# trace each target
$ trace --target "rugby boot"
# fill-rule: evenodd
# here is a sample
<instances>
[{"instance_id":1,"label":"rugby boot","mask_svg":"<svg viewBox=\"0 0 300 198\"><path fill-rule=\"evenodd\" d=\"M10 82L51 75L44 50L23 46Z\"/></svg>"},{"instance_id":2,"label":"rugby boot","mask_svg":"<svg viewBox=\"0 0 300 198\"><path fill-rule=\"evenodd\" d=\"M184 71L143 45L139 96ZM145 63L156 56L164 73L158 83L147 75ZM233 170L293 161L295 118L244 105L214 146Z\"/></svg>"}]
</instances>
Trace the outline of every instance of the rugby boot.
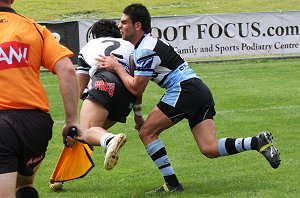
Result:
<instances>
[{"instance_id":1,"label":"rugby boot","mask_svg":"<svg viewBox=\"0 0 300 198\"><path fill-rule=\"evenodd\" d=\"M119 157L119 152L122 146L126 143L127 139L125 134L123 133L122 133L115 135L115 136L109 143L107 147L107 150L105 156L104 163L104 167L106 170L110 170L117 164Z\"/></svg>"},{"instance_id":2,"label":"rugby boot","mask_svg":"<svg viewBox=\"0 0 300 198\"><path fill-rule=\"evenodd\" d=\"M272 143L272 141L273 137L271 132L261 132L261 133L256 136L256 137L258 141L258 146L257 150L263 155L274 169L278 168L280 164L281 161L279 152Z\"/></svg>"},{"instance_id":3,"label":"rugby boot","mask_svg":"<svg viewBox=\"0 0 300 198\"><path fill-rule=\"evenodd\" d=\"M179 192L183 191L183 188L182 184L177 185L179 186L173 187L169 185L169 184L165 182L162 186L154 190L147 192L146 193L146 194L159 193L168 193Z\"/></svg>"}]
</instances>

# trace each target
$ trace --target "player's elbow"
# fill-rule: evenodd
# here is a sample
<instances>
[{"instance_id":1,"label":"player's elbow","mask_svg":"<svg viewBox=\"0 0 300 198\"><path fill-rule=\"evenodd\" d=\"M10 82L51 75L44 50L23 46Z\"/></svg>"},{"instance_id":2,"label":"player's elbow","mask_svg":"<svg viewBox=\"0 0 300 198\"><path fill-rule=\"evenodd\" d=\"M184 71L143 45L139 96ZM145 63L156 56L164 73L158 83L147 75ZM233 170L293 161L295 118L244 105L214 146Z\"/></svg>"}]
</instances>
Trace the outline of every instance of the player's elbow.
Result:
<instances>
[{"instance_id":1,"label":"player's elbow","mask_svg":"<svg viewBox=\"0 0 300 198\"><path fill-rule=\"evenodd\" d=\"M138 95L138 91L135 89L131 89L129 90L131 93L132 94L135 96L136 96Z\"/></svg>"},{"instance_id":2,"label":"player's elbow","mask_svg":"<svg viewBox=\"0 0 300 198\"><path fill-rule=\"evenodd\" d=\"M71 60L67 57L64 57L62 58L58 61L56 63L54 67L55 71L56 72L58 76L65 75L71 75L76 77L76 71L73 64L72 64Z\"/></svg>"},{"instance_id":3,"label":"player's elbow","mask_svg":"<svg viewBox=\"0 0 300 198\"><path fill-rule=\"evenodd\" d=\"M128 90L130 92L132 92L130 93L136 96L142 95L142 93L138 86L131 86Z\"/></svg>"}]
</instances>

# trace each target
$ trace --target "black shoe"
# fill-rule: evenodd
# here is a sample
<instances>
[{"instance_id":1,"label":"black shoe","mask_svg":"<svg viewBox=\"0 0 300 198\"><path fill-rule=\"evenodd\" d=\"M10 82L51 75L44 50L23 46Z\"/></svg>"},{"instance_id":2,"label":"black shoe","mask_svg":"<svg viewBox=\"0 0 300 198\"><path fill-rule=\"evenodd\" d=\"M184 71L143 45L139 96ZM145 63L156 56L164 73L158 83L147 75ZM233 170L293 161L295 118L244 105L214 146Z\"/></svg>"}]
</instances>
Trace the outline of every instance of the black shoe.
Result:
<instances>
[{"instance_id":1,"label":"black shoe","mask_svg":"<svg viewBox=\"0 0 300 198\"><path fill-rule=\"evenodd\" d=\"M154 190L147 192L146 193L146 194L155 193L166 193L175 192L179 192L183 191L183 187L180 183L178 186L174 187L170 186L168 183L164 183L162 186Z\"/></svg>"},{"instance_id":2,"label":"black shoe","mask_svg":"<svg viewBox=\"0 0 300 198\"><path fill-rule=\"evenodd\" d=\"M278 150L276 149L272 143L272 141L273 137L271 132L263 132L259 134L256 137L258 141L258 148L257 150L267 159L271 166L275 169L279 167L281 161L280 158L280 154Z\"/></svg>"}]
</instances>

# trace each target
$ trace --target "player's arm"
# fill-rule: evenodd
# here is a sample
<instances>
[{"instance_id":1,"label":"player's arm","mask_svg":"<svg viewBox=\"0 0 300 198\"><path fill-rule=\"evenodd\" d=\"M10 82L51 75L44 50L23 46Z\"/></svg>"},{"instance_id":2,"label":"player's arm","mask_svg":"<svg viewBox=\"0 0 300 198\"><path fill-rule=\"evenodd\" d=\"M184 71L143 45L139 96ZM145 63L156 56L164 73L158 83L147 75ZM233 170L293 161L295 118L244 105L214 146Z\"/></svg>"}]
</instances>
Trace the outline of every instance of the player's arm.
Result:
<instances>
[{"instance_id":1,"label":"player's arm","mask_svg":"<svg viewBox=\"0 0 300 198\"><path fill-rule=\"evenodd\" d=\"M90 80L89 69L90 71L91 67L84 59L84 58L83 54L79 53L78 58L77 76L77 77L79 84L79 96L81 100L83 97L84 90L86 89L88 84Z\"/></svg>"},{"instance_id":2,"label":"player's arm","mask_svg":"<svg viewBox=\"0 0 300 198\"><path fill-rule=\"evenodd\" d=\"M100 67L103 68L110 70L114 70L116 72L123 82L125 86L133 95L140 96L142 95L151 77L145 76L137 76L131 77L133 76L129 75L125 69L117 60L113 55L109 56L110 57L106 56L100 55L100 58L95 59L100 62Z\"/></svg>"},{"instance_id":3,"label":"player's arm","mask_svg":"<svg viewBox=\"0 0 300 198\"><path fill-rule=\"evenodd\" d=\"M90 79L90 78L89 74L79 73L77 73L77 77L79 84L79 95L81 100L82 98L83 93L87 86Z\"/></svg>"},{"instance_id":4,"label":"player's arm","mask_svg":"<svg viewBox=\"0 0 300 198\"><path fill-rule=\"evenodd\" d=\"M130 75L133 76L134 76L134 72L135 66L133 56L133 54L131 54L129 58L130 70Z\"/></svg>"},{"instance_id":5,"label":"player's arm","mask_svg":"<svg viewBox=\"0 0 300 198\"><path fill-rule=\"evenodd\" d=\"M142 126L144 122L144 119L142 113L142 96L137 96L136 99L133 109L134 113L134 119L136 126L135 124L135 129L140 130L140 129Z\"/></svg>"},{"instance_id":6,"label":"player's arm","mask_svg":"<svg viewBox=\"0 0 300 198\"><path fill-rule=\"evenodd\" d=\"M150 79L150 77L144 76L132 76L128 74L124 67L120 64L114 56L106 57L107 56L102 56L100 55L101 58L97 59L100 63L101 67L110 70L114 70L121 79L125 86L132 94L136 95L136 99L135 104L133 109L134 111L134 118L136 125L135 124L135 129L140 130L144 121L142 114L142 96L148 83ZM133 74L133 68L131 67L131 71ZM132 67L133 66L132 62L131 61L131 65Z\"/></svg>"},{"instance_id":7,"label":"player's arm","mask_svg":"<svg viewBox=\"0 0 300 198\"><path fill-rule=\"evenodd\" d=\"M79 94L78 82L76 76L76 72L73 65L71 61L68 57L63 57L54 65L54 69L57 75L58 80L59 82L59 86L63 102L64 109L65 115L65 126L62 133L63 137L64 142L71 126L79 127L78 122L77 110L78 106Z\"/></svg>"}]
</instances>

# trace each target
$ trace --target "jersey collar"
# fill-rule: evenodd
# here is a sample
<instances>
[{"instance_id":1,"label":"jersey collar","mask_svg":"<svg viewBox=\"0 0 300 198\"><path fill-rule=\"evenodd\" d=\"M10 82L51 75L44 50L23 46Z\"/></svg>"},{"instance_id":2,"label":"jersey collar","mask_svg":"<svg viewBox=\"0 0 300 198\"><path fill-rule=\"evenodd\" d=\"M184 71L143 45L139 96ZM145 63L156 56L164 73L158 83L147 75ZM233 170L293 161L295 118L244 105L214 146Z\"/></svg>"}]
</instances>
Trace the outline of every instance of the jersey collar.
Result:
<instances>
[{"instance_id":1,"label":"jersey collar","mask_svg":"<svg viewBox=\"0 0 300 198\"><path fill-rule=\"evenodd\" d=\"M141 38L137 43L135 46L135 49L137 49L139 45L144 38L147 34L144 34L142 38L141 36Z\"/></svg>"},{"instance_id":2,"label":"jersey collar","mask_svg":"<svg viewBox=\"0 0 300 198\"><path fill-rule=\"evenodd\" d=\"M0 7L0 12L11 12L16 13L15 10L9 7Z\"/></svg>"}]
</instances>

